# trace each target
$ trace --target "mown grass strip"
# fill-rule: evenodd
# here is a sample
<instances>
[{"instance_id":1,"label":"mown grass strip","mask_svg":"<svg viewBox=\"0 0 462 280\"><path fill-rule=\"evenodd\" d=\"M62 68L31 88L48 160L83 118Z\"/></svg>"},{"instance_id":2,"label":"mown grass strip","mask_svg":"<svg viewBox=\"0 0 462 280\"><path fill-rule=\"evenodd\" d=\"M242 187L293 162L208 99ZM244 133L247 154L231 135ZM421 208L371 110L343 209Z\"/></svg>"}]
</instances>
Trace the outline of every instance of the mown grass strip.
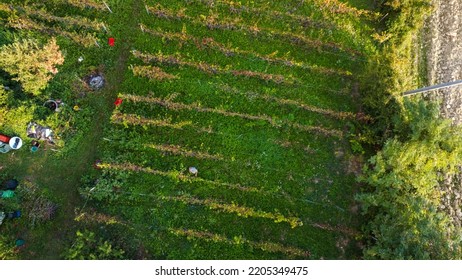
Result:
<instances>
[{"instance_id":1,"label":"mown grass strip","mask_svg":"<svg viewBox=\"0 0 462 280\"><path fill-rule=\"evenodd\" d=\"M169 144L152 144L153 141L158 139L161 141L166 137L156 137L158 133L154 136L145 140L140 139L141 134L133 131L130 134L133 140L129 141L113 139L107 139L109 148L120 148L139 155L138 160L153 158L147 151L152 149L164 154L182 157L189 157L201 160L221 161L211 165L222 170L232 170L236 169L241 170L244 174L246 171L257 172L264 172L276 174L285 178L288 177L290 181L294 181L294 175L303 180L300 185L306 184L308 182L316 184L323 182L331 184L335 181L332 178L324 179L317 177L312 179L306 176L310 173L267 166L261 166L251 160L259 153L251 152L244 152L240 150L238 155L229 154L225 155L197 150L186 147L181 140L185 137L182 134L176 133L178 141L168 139ZM255 141L254 145L262 145L265 140L269 143L273 142L286 148L290 145L296 145L295 143L289 143L286 141L279 141L271 139L265 139L261 141ZM198 141L188 140L187 143L198 146L204 146L203 141L210 140L210 136L197 136L192 137ZM305 163L308 164L308 157L311 158L317 152L306 147L297 142L297 149L306 149L306 157ZM218 147L218 142L222 142L221 139L211 145L216 150L224 149L224 147ZM292 155L288 155L287 160L291 159L296 160ZM175 144L171 144L172 141L182 143L182 145ZM168 159L163 157L161 162L168 162ZM284 198L288 198L285 194L281 194ZM295 153L300 156L300 150ZM227 137L232 135L223 135ZM190 134L186 131L185 134Z\"/></svg>"},{"instance_id":2,"label":"mown grass strip","mask_svg":"<svg viewBox=\"0 0 462 280\"><path fill-rule=\"evenodd\" d=\"M317 113L333 118L340 120L345 120L347 119L352 120L371 121L372 119L370 116L362 114L349 112L344 112L334 111L329 109L325 109L309 105L304 103L300 101L275 97L267 94L260 93L253 91L243 91L231 86L227 84L219 84L217 87L222 90L230 93L242 95L252 99L257 98L269 102L274 102L280 105L288 105L296 107L304 110L313 112Z\"/></svg>"},{"instance_id":3,"label":"mown grass strip","mask_svg":"<svg viewBox=\"0 0 462 280\"><path fill-rule=\"evenodd\" d=\"M302 190L306 188L308 182L318 185L319 183L324 182L330 184L334 183L332 179L312 178L307 178L307 174L297 173L292 171L286 173L282 170L265 166L255 169L254 165L250 171L250 165L242 158L226 158L202 152L194 151L182 148L177 145L162 145L144 144L140 142L129 143L131 144L118 143L114 143L114 147L119 147L131 153L140 154L139 162L153 157L140 147L152 148L161 152L166 152L177 156L192 157L201 160L221 161L208 167L208 173L215 167L219 170L233 170L242 166L248 167L240 173L239 182L251 178L260 172L271 172L275 174L284 174L277 176L287 177L294 182L293 186L298 190ZM126 162L122 164L111 163L106 166L102 165L105 169L113 169L121 171L129 171L160 175L165 177L174 178L182 182L188 182L205 183L209 185L224 187L237 190L256 193L262 196L275 197L291 203L311 204L320 206L324 208L329 208L338 210L343 212L346 210L330 202L319 202L298 197L302 194L288 194L288 189L280 190L271 189L270 185L264 185L270 189L265 190L261 187L251 187L241 184L226 183L216 180L212 181L198 177L189 176L177 171L173 171L163 172L138 165L132 162L130 163ZM168 159L163 158L161 163L168 163ZM300 180L295 180L292 176L298 176ZM286 187L292 184L286 181ZM156 160L151 160L154 165ZM197 164L205 164L203 162L199 163Z\"/></svg>"},{"instance_id":4,"label":"mown grass strip","mask_svg":"<svg viewBox=\"0 0 462 280\"><path fill-rule=\"evenodd\" d=\"M146 167L141 166L127 162L123 163L99 163L96 167L103 169L109 169L123 171L140 172L157 175L177 180L184 182L198 182L207 184L215 186L228 187L226 188L247 192L253 192L257 193L261 192L258 188L252 187L244 186L240 184L235 184L217 181L213 181L197 177L185 175L178 171L162 171Z\"/></svg>"}]
</instances>

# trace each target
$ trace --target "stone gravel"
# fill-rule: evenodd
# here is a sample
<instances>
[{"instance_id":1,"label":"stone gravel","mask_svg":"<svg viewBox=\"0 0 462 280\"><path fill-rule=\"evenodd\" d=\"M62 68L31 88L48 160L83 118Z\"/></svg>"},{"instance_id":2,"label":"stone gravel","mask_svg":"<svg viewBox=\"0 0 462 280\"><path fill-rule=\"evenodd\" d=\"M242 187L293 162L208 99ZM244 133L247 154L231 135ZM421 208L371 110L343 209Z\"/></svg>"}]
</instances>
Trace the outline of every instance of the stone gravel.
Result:
<instances>
[{"instance_id":1,"label":"stone gravel","mask_svg":"<svg viewBox=\"0 0 462 280\"><path fill-rule=\"evenodd\" d=\"M434 0L436 6L436 10L433 14L429 22L430 32L429 31L427 64L428 70L428 80L430 85L454 81L462 79L462 0ZM452 120L454 124L462 124L462 86L458 86L452 88L444 89L428 93L425 95L432 98L441 100L441 112L443 116Z\"/></svg>"},{"instance_id":2,"label":"stone gravel","mask_svg":"<svg viewBox=\"0 0 462 280\"><path fill-rule=\"evenodd\" d=\"M428 24L429 32L427 41L428 45L427 61L428 79L430 85L454 81L462 79L462 0L433 0L436 6L436 10L432 15ZM442 193L441 204L440 208L449 214L454 224L458 227L462 227L462 170L455 176L447 176L440 186ZM425 96L431 99L441 101L441 113L443 117L451 119L454 125L462 125L462 86L455 87L426 93Z\"/></svg>"}]
</instances>

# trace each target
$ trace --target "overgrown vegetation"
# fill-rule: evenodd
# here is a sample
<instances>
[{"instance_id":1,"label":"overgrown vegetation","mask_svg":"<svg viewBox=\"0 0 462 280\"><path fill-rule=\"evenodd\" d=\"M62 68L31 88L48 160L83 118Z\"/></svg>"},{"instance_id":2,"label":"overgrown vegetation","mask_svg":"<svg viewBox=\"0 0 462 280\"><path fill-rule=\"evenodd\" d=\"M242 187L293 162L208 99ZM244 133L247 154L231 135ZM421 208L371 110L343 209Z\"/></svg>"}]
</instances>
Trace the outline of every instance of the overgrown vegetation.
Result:
<instances>
[{"instance_id":1,"label":"overgrown vegetation","mask_svg":"<svg viewBox=\"0 0 462 280\"><path fill-rule=\"evenodd\" d=\"M63 258L70 260L109 260L124 259L124 251L118 248L114 248L107 240L105 241L100 238L96 237L94 232L86 230L83 232L77 231L75 241L65 254Z\"/></svg>"},{"instance_id":2,"label":"overgrown vegetation","mask_svg":"<svg viewBox=\"0 0 462 280\"><path fill-rule=\"evenodd\" d=\"M110 8L96 0L58 0L45 2L12 0L0 5L0 17L5 27L0 31L1 67L0 108L0 132L24 137L26 124L34 119L52 127L61 139L53 149L33 154L26 149L9 158L6 170L22 181L23 192L17 202L27 213L19 223L28 246L13 252L11 240L0 239L0 258L133 259L271 259L368 258L397 259L460 258L459 233L445 213L438 210L440 194L437 188L443 175L457 172L462 149L461 131L439 118L436 105L417 100L402 101L401 92L420 86L413 51L416 33L431 10L430 0L391 1L362 1L361 6L354 6L358 1L320 0L298 1L230 1L226 0L150 1L106 1ZM88 77L102 73L107 81L106 89L94 91L87 86ZM65 105L59 113L44 108L43 103L50 98L61 99ZM10 239L18 233L9 226L2 228ZM115 48L104 44L108 37L115 37ZM371 157L357 182L366 157ZM359 202L363 217L356 210Z\"/></svg>"},{"instance_id":3,"label":"overgrown vegetation","mask_svg":"<svg viewBox=\"0 0 462 280\"><path fill-rule=\"evenodd\" d=\"M14 251L14 246L13 242L6 237L2 236L0 236L0 260L8 260L15 259L15 257L17 257Z\"/></svg>"},{"instance_id":4,"label":"overgrown vegetation","mask_svg":"<svg viewBox=\"0 0 462 280\"><path fill-rule=\"evenodd\" d=\"M431 1L408 0L410 1L382 1L381 10L385 14L382 32L374 36L381 45L377 57L370 61L368 74L363 82L365 90L364 104L375 120L371 127L376 133L376 145L382 147L378 153L369 160L360 181L365 184L361 194L357 195L366 218L364 229L368 244L364 252L364 258L395 259L457 259L461 258L460 245L460 229L455 228L447 214L439 208L442 194L439 187L445 176L459 171L461 164L461 128L452 126L450 120L442 120L439 114L438 105L429 103L418 97L413 97L403 100L402 92L422 86L418 67L414 64L417 38L431 9Z\"/></svg>"},{"instance_id":5,"label":"overgrown vegetation","mask_svg":"<svg viewBox=\"0 0 462 280\"><path fill-rule=\"evenodd\" d=\"M19 150L2 156L2 180L17 178L20 182L14 201L10 199L0 199L0 210L7 211L21 210L22 216L18 219L6 221L1 227L1 234L8 246L14 247L14 240L19 236L25 239L26 245L14 249L14 255L8 254L11 258L35 258L44 259L61 257L67 234L75 236L72 226L74 208L78 203L78 195L74 188L83 173L76 161L86 166L91 160L82 160L90 154L94 158L91 148L79 150L87 145L83 141L85 134L87 140L97 135L89 134L93 121L102 117L95 115L95 108L103 109L101 98L88 98L92 91L87 85L85 80L87 76L101 71L102 66L108 67L112 62L107 58L111 51L98 48L98 37L105 33L104 23L92 19L98 16L73 7L66 1L48 1L44 4L28 2L26 6L24 1L1 1L0 6L0 47L2 51L0 77L0 133L12 136L20 136L23 140L23 147ZM54 145L41 140L39 151L33 154L30 150L32 140L26 136L26 125L32 121L50 127L54 133ZM50 109L44 105L49 99L58 100L62 103L58 110ZM49 234L53 231L61 231L60 233ZM51 236L61 236L56 240ZM55 15L47 11L53 10Z\"/></svg>"},{"instance_id":6,"label":"overgrown vegetation","mask_svg":"<svg viewBox=\"0 0 462 280\"><path fill-rule=\"evenodd\" d=\"M367 236L371 235L371 243L365 252L365 257L370 258L395 259L457 259L461 257L460 244L461 231L452 225L448 216L438 208L442 194L438 187L445 175L457 172L461 163L462 149L462 129L452 126L449 120L443 120L439 117L437 105L427 104L423 101L416 103L412 101L406 101L404 108L404 118L395 124L399 131L394 137L386 141L382 150L369 160L369 165L366 169L362 181L367 184L363 193L357 196L369 220L365 228Z\"/></svg>"}]
</instances>

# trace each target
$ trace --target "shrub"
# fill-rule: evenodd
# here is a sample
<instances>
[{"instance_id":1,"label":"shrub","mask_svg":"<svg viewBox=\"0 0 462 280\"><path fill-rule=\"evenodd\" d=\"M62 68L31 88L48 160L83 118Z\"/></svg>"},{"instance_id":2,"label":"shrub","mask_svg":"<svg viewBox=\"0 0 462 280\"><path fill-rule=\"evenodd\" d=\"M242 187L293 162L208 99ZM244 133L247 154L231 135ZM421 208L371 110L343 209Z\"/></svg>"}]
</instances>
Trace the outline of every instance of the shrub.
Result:
<instances>
[{"instance_id":1,"label":"shrub","mask_svg":"<svg viewBox=\"0 0 462 280\"><path fill-rule=\"evenodd\" d=\"M371 235L369 246L365 251L365 258L393 259L453 259L462 257L459 247L460 241L458 237L460 233L451 224L448 215L437 208L440 202L439 182L443 179L443 174L454 174L462 162L462 130L458 127L452 126L450 121L439 118L438 106L434 104L427 104L423 101L417 102L404 102L405 113L402 118L397 119L395 126L397 134L394 138L388 140L381 151L371 158L362 178L362 182L367 183L365 191L357 196L363 207L363 213L370 218L366 226L366 232Z\"/></svg>"},{"instance_id":2,"label":"shrub","mask_svg":"<svg viewBox=\"0 0 462 280\"><path fill-rule=\"evenodd\" d=\"M94 232L86 230L82 232L77 230L76 234L76 239L71 247L67 251L64 256L65 259L72 260L107 260L124 259L124 251L121 249L115 247L107 241L103 241L103 239L96 237Z\"/></svg>"},{"instance_id":3,"label":"shrub","mask_svg":"<svg viewBox=\"0 0 462 280\"><path fill-rule=\"evenodd\" d=\"M411 31L421 27L427 15L428 16L432 9L432 5L430 0L381 0L381 8L382 14L387 15L386 26L388 30L387 33L392 35L397 40L407 35Z\"/></svg>"},{"instance_id":4,"label":"shrub","mask_svg":"<svg viewBox=\"0 0 462 280\"><path fill-rule=\"evenodd\" d=\"M17 135L23 138L23 139L27 139L26 132L26 127L28 122L32 120L33 116L33 107L24 105L16 108L9 108L1 104L0 105L0 127L4 133L13 135Z\"/></svg>"}]
</instances>

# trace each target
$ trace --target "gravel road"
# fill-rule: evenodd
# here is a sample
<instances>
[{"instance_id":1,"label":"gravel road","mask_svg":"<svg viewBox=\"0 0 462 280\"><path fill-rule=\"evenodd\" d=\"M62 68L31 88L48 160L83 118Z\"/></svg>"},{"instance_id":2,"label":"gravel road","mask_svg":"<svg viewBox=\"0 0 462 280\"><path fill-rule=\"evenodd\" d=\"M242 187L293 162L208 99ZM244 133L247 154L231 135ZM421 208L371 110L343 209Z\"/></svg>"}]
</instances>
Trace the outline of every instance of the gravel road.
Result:
<instances>
[{"instance_id":1,"label":"gravel road","mask_svg":"<svg viewBox=\"0 0 462 280\"><path fill-rule=\"evenodd\" d=\"M427 63L428 77L429 85L459 80L462 80L462 0L434 0L436 8L428 24L429 30L427 42L428 44ZM443 193L440 208L448 212L454 224L459 227L462 227L462 169L456 176L447 176L440 186ZM441 100L441 116L451 119L455 125L462 125L462 85L457 87L449 88L427 93L426 95L432 99L436 99Z\"/></svg>"},{"instance_id":2,"label":"gravel road","mask_svg":"<svg viewBox=\"0 0 462 280\"><path fill-rule=\"evenodd\" d=\"M459 80L462 80L462 0L433 0L436 6L436 10L431 17L429 24L430 29L428 43L428 54L427 58L428 76L429 85ZM451 119L456 124L462 124L462 85L458 87L440 90L436 92L428 93L433 98L437 98L442 100L442 106L441 111L443 116Z\"/></svg>"}]
</instances>

